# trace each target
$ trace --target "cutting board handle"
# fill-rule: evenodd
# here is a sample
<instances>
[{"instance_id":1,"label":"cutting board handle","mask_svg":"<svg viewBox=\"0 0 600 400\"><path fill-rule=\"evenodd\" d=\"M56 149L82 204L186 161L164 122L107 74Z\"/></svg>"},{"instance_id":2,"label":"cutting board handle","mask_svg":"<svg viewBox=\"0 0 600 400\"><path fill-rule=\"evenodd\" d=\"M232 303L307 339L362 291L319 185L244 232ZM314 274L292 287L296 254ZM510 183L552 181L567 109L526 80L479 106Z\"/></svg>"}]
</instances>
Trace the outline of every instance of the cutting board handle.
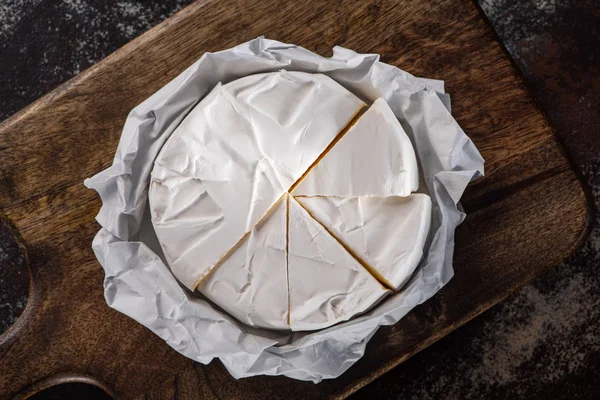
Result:
<instances>
[{"instance_id":1,"label":"cutting board handle","mask_svg":"<svg viewBox=\"0 0 600 400\"><path fill-rule=\"evenodd\" d=\"M57 333L46 332L41 329L36 329L36 326L50 326L45 319L50 318L41 312L42 287L36 264L31 262L28 250L20 234L10 220L0 211L0 248L3 253L3 257L0 261L0 268L6 268L4 271L5 285L27 285L27 277L29 285L27 303L22 313L15 322L4 332L0 336L0 359L7 357L12 357L14 353L19 353L19 357L30 362L40 362L33 357L26 357L28 346L19 346L13 347L19 335L28 331L34 331L28 336L41 340L45 340L44 335L50 336ZM110 389L92 376L70 373L60 373L50 370L44 371L45 376L13 394L13 399L27 399L35 394L66 383L77 383L81 385L87 385L97 392L99 388L114 399L114 395ZM14 291L14 287L5 289L11 296ZM81 391L87 391L86 387L81 387ZM10 349L14 350L9 354Z\"/></svg>"},{"instance_id":2,"label":"cutting board handle","mask_svg":"<svg viewBox=\"0 0 600 400\"><path fill-rule=\"evenodd\" d=\"M31 267L29 255L27 248L21 236L10 220L0 210L0 247L5 256L0 262L0 268L5 269L5 285L13 285L26 286L28 279L29 286L26 306L19 318L4 332L0 336L0 356L4 356L14 343L19 333L25 329L39 308L41 295L40 291L39 278L36 269ZM8 287L4 289L12 296L12 294ZM8 299L9 303L16 299Z\"/></svg>"}]
</instances>

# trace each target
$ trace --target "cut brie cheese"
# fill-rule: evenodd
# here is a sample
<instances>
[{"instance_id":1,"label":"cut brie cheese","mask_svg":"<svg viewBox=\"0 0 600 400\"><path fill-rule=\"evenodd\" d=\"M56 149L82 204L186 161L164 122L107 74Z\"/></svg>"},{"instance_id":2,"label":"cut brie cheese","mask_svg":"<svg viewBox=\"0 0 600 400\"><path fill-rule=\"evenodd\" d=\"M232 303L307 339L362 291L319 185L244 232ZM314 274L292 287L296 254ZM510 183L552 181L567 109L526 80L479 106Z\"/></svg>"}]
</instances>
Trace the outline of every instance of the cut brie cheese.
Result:
<instances>
[{"instance_id":1,"label":"cut brie cheese","mask_svg":"<svg viewBox=\"0 0 600 400\"><path fill-rule=\"evenodd\" d=\"M282 199L274 207L271 213L256 226L221 264L210 273L200 284L197 289L208 298L242 322L252 326L276 329L289 329L288 320L288 298L286 258L287 230L286 199Z\"/></svg>"},{"instance_id":2,"label":"cut brie cheese","mask_svg":"<svg viewBox=\"0 0 600 400\"><path fill-rule=\"evenodd\" d=\"M380 98L351 127L351 122L365 105L357 97L324 75L281 71L248 76L225 85L219 85L194 108L168 139L155 161L148 195L153 226L173 274L188 288L200 291L205 297L243 323L255 327L301 331L322 329L366 311L391 292L386 287L398 289L410 276L420 261L430 222L431 202L427 195L410 193L418 189L418 168L412 145L392 111Z\"/></svg>"},{"instance_id":3,"label":"cut brie cheese","mask_svg":"<svg viewBox=\"0 0 600 400\"><path fill-rule=\"evenodd\" d=\"M360 197L337 198L331 197L298 197L297 200L338 239L350 249L354 254L368 265L373 273L390 287L398 289L408 280L422 258L424 245L429 231L431 215L431 201L428 195L416 193L406 197L393 196L384 198Z\"/></svg>"},{"instance_id":4,"label":"cut brie cheese","mask_svg":"<svg viewBox=\"0 0 600 400\"><path fill-rule=\"evenodd\" d=\"M353 196L407 196L412 192L418 190L419 182L417 161L411 142L393 112L383 99L378 99L374 103L309 173L296 186L292 194L310 196L336 196L340 197Z\"/></svg>"},{"instance_id":5,"label":"cut brie cheese","mask_svg":"<svg viewBox=\"0 0 600 400\"><path fill-rule=\"evenodd\" d=\"M289 197L288 269L290 312L290 325L292 330L296 331L320 329L348 319L354 315L366 311L389 292L354 258L350 255L338 241L334 238L316 221L308 213L296 200Z\"/></svg>"},{"instance_id":6,"label":"cut brie cheese","mask_svg":"<svg viewBox=\"0 0 600 400\"><path fill-rule=\"evenodd\" d=\"M280 71L280 72L248 76L225 85L219 85L194 108L168 139L155 162L149 192L152 221L166 258L174 275L188 288L194 289L216 265L227 258L236 246L281 197L305 172L364 105L358 98L328 77L318 74Z\"/></svg>"}]
</instances>

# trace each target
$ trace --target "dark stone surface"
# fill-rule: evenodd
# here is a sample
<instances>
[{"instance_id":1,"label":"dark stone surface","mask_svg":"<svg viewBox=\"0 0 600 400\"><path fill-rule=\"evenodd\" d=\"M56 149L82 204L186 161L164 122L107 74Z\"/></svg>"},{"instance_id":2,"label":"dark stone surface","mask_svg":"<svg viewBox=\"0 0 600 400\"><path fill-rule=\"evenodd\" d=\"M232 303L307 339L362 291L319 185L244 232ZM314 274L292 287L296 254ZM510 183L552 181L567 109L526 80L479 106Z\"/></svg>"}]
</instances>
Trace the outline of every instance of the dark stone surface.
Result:
<instances>
[{"instance_id":1,"label":"dark stone surface","mask_svg":"<svg viewBox=\"0 0 600 400\"><path fill-rule=\"evenodd\" d=\"M58 85L102 59L137 36L192 2L188 0L128 0L124 1L108 0L0 0L0 120L4 119L53 89Z\"/></svg>"},{"instance_id":2,"label":"dark stone surface","mask_svg":"<svg viewBox=\"0 0 600 400\"><path fill-rule=\"evenodd\" d=\"M401 365L356 394L355 398L541 398L600 398L600 226L600 219L595 218L590 240L566 262L532 284L521 289L497 306ZM591 0L479 0L480 4L523 74L525 79L565 145L592 188L596 210L600 207L600 37L600 3ZM2 0L0 4L0 120L4 119L191 2L187 0L118 1L114 0ZM10 306L8 316L0 314L0 332L17 318L22 310L23 297L15 299L5 293L22 290L13 280L7 281L0 270L0 312ZM0 257L7 252L9 241L0 240Z\"/></svg>"}]
</instances>

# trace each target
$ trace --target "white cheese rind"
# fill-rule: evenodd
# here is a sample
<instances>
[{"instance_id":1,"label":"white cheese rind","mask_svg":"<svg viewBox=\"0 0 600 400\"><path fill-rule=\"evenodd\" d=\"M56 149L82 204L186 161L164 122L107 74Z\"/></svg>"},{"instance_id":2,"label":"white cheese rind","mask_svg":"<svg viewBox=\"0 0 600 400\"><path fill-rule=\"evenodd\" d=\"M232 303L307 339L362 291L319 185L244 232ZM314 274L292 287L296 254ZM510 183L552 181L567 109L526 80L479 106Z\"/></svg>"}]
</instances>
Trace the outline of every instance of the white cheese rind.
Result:
<instances>
[{"instance_id":1,"label":"white cheese rind","mask_svg":"<svg viewBox=\"0 0 600 400\"><path fill-rule=\"evenodd\" d=\"M318 74L280 71L275 73L252 75L224 85L219 85L196 106L173 133L157 157L152 173L149 193L152 221L166 258L175 276L188 288L193 289L229 251L238 242L243 238L297 179L302 176L329 144L363 106L362 101L328 77Z\"/></svg>"},{"instance_id":2,"label":"white cheese rind","mask_svg":"<svg viewBox=\"0 0 600 400\"><path fill-rule=\"evenodd\" d=\"M322 329L350 318L370 308L389 292L354 258L316 221L308 213L294 198L289 199L289 222L288 269L290 308L290 327L295 331Z\"/></svg>"},{"instance_id":3,"label":"white cheese rind","mask_svg":"<svg viewBox=\"0 0 600 400\"><path fill-rule=\"evenodd\" d=\"M288 329L288 299L286 253L287 238L286 213L286 202L283 198L275 206L267 218L260 222L229 256L204 279L196 289L240 321L251 326L273 329Z\"/></svg>"},{"instance_id":4,"label":"white cheese rind","mask_svg":"<svg viewBox=\"0 0 600 400\"><path fill-rule=\"evenodd\" d=\"M419 184L418 166L413 146L393 112L383 99L377 99L373 104L297 186L291 194L310 196L336 196L340 197L355 196L408 196L412 192L418 190Z\"/></svg>"},{"instance_id":5,"label":"white cheese rind","mask_svg":"<svg viewBox=\"0 0 600 400\"><path fill-rule=\"evenodd\" d=\"M399 197L395 196L382 198L362 197L337 198L331 197L308 197L298 198L299 202L339 240L384 278L387 284L397 289L401 288L408 280L420 262L430 226L432 205L430 197L425 194L413 194L407 197Z\"/></svg>"},{"instance_id":6,"label":"white cheese rind","mask_svg":"<svg viewBox=\"0 0 600 400\"><path fill-rule=\"evenodd\" d=\"M227 91L233 98L241 114L245 115L259 133L257 139L261 152L271 160L280 177L282 183L287 190L302 176L332 141L365 105L359 98L325 75L297 72L281 71L276 73L254 75L243 78L226 85Z\"/></svg>"}]
</instances>

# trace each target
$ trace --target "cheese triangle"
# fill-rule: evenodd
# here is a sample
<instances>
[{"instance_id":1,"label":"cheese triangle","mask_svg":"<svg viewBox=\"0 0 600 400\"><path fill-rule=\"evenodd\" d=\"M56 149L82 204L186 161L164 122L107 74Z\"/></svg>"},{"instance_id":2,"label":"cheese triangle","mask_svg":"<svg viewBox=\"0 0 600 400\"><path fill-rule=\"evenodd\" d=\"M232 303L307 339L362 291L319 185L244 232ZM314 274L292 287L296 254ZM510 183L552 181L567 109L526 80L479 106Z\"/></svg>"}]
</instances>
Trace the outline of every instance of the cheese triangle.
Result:
<instances>
[{"instance_id":1,"label":"cheese triangle","mask_svg":"<svg viewBox=\"0 0 600 400\"><path fill-rule=\"evenodd\" d=\"M288 300L286 259L287 231L286 198L277 203L270 214L253 229L225 260L210 273L199 285L197 290L240 321L252 326L274 329L288 329Z\"/></svg>"},{"instance_id":2,"label":"cheese triangle","mask_svg":"<svg viewBox=\"0 0 600 400\"><path fill-rule=\"evenodd\" d=\"M297 331L312 330L325 328L339 322L347 320L357 314L366 311L389 292L377 280L373 278L363 266L345 250L343 246L334 238L291 196L289 201L288 262L289 297L290 305L290 325L292 330Z\"/></svg>"},{"instance_id":3,"label":"cheese triangle","mask_svg":"<svg viewBox=\"0 0 600 400\"><path fill-rule=\"evenodd\" d=\"M432 202L428 195L416 193L406 197L395 196L382 198L360 197L337 198L331 197L300 197L296 199L341 242L345 245L359 258L369 265L374 274L388 286L398 289L406 283L420 262L430 226Z\"/></svg>"},{"instance_id":4,"label":"cheese triangle","mask_svg":"<svg viewBox=\"0 0 600 400\"><path fill-rule=\"evenodd\" d=\"M392 110L383 99L377 99L373 104L322 159L296 186L292 193L293 195L316 196L375 196L382 197L395 195L400 196L407 196L412 192L418 190L419 183L418 168L415 153L410 141Z\"/></svg>"}]
</instances>

